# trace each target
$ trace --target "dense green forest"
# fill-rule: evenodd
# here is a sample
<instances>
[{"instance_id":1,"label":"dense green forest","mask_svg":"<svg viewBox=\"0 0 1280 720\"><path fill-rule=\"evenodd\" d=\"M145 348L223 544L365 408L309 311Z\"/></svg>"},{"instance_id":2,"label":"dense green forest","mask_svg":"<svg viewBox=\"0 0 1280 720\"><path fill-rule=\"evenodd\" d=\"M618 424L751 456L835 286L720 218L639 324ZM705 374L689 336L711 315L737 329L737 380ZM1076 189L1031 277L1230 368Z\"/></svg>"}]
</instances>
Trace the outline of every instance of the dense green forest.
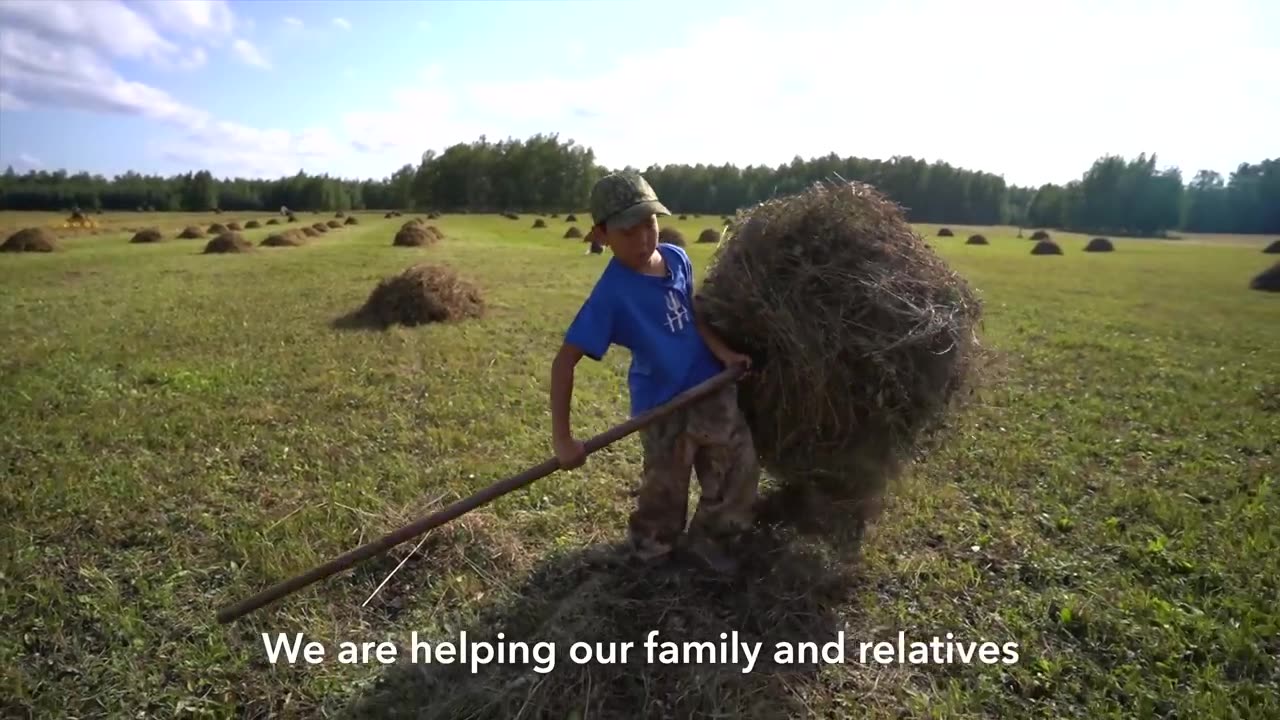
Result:
<instances>
[{"instance_id":1,"label":"dense green forest","mask_svg":"<svg viewBox=\"0 0 1280 720\"><path fill-rule=\"evenodd\" d=\"M837 177L871 183L905 207L911 221L1049 227L1101 233L1154 235L1177 229L1199 232L1280 233L1280 158L1241 164L1228 178L1202 169L1186 184L1178 168L1158 169L1156 156L1098 158L1078 181L1034 188L1011 187L998 175L907 157L878 160L829 155L777 166L689 165L652 166L641 170L670 209L678 213L726 214L777 195L787 194L820 179ZM130 172L110 179L85 173L35 171L20 175L9 168L0 178L0 209L27 210L204 211L218 208L229 211L392 209L435 209L447 212L579 211L585 208L592 183L609 169L597 164L592 150L553 135L455 144L440 154L428 150L417 165L407 164L383 180L355 180L303 173L279 179L214 178L208 170L167 177Z\"/></svg>"}]
</instances>

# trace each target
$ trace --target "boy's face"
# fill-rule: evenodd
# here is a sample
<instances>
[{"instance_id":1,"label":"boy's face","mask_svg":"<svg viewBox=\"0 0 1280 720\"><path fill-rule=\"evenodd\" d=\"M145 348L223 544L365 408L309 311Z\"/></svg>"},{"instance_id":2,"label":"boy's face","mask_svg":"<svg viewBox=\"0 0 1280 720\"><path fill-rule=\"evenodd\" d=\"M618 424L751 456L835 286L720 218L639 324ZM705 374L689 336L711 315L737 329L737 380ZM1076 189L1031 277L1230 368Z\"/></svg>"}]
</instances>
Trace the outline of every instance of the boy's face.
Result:
<instances>
[{"instance_id":1,"label":"boy's face","mask_svg":"<svg viewBox=\"0 0 1280 720\"><path fill-rule=\"evenodd\" d=\"M637 266L646 263L656 250L658 243L658 224L656 215L651 215L627 229L607 229L604 236L604 242L619 259L628 265Z\"/></svg>"}]
</instances>

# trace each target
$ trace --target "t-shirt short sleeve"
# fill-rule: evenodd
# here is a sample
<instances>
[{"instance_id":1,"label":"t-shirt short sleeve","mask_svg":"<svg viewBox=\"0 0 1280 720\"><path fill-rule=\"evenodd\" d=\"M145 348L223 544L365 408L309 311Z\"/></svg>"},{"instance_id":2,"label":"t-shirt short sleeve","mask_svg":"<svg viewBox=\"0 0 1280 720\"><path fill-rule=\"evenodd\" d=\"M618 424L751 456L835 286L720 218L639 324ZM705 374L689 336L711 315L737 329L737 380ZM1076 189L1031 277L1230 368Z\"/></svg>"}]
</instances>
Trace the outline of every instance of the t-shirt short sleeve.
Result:
<instances>
[{"instance_id":1,"label":"t-shirt short sleeve","mask_svg":"<svg viewBox=\"0 0 1280 720\"><path fill-rule=\"evenodd\" d=\"M613 340L614 325L612 295L607 284L602 282L595 287L566 332L564 341L581 349L585 355L597 361L602 359Z\"/></svg>"}]
</instances>

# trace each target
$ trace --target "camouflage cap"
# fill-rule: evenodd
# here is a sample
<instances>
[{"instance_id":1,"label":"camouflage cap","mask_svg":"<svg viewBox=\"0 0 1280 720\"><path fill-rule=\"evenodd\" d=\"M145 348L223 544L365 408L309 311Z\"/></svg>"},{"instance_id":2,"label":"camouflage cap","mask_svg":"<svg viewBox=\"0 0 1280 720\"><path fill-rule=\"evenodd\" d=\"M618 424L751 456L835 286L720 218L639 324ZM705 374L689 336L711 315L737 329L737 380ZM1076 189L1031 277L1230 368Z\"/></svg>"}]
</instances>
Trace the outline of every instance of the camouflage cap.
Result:
<instances>
[{"instance_id":1,"label":"camouflage cap","mask_svg":"<svg viewBox=\"0 0 1280 720\"><path fill-rule=\"evenodd\" d=\"M671 215L670 211L659 201L655 192L643 177L636 173L614 173L601 178L593 187L590 200L593 225L605 223L609 229L626 229L645 219L650 215Z\"/></svg>"}]
</instances>

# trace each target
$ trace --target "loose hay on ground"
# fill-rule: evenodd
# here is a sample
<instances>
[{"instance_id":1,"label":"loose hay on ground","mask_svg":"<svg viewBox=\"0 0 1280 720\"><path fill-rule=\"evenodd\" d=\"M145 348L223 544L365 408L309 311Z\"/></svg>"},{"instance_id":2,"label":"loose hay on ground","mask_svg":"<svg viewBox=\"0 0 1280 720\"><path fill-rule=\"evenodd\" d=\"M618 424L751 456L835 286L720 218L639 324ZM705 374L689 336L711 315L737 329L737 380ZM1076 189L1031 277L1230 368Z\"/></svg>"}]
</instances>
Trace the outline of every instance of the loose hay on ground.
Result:
<instances>
[{"instance_id":1,"label":"loose hay on ground","mask_svg":"<svg viewBox=\"0 0 1280 720\"><path fill-rule=\"evenodd\" d=\"M11 235L0 247L0 251L9 252L52 252L56 250L58 242L57 237L53 232L45 228L26 228Z\"/></svg>"},{"instance_id":2,"label":"loose hay on ground","mask_svg":"<svg viewBox=\"0 0 1280 720\"><path fill-rule=\"evenodd\" d=\"M486 307L479 288L458 276L456 272L447 266L424 264L417 264L397 275L383 279L370 294L364 306L348 317L339 320L339 325L359 325L385 328L397 324L411 327L429 323L448 322L481 317Z\"/></svg>"},{"instance_id":3,"label":"loose hay on ground","mask_svg":"<svg viewBox=\"0 0 1280 720\"><path fill-rule=\"evenodd\" d=\"M205 236L204 230L196 226L187 226L176 236L181 239L192 239L201 238Z\"/></svg>"},{"instance_id":4,"label":"loose hay on ground","mask_svg":"<svg viewBox=\"0 0 1280 720\"><path fill-rule=\"evenodd\" d=\"M1060 247L1052 241L1048 240L1043 240L1036 243L1031 252L1032 255L1062 255L1063 253Z\"/></svg>"},{"instance_id":5,"label":"loose hay on ground","mask_svg":"<svg viewBox=\"0 0 1280 720\"><path fill-rule=\"evenodd\" d=\"M1090 240L1084 249L1085 252L1110 252L1114 251L1114 246L1109 239L1105 238L1097 237Z\"/></svg>"},{"instance_id":6,"label":"loose hay on ground","mask_svg":"<svg viewBox=\"0 0 1280 720\"><path fill-rule=\"evenodd\" d=\"M163 240L163 236L158 228L147 228L135 233L129 243L155 243Z\"/></svg>"},{"instance_id":7,"label":"loose hay on ground","mask_svg":"<svg viewBox=\"0 0 1280 720\"><path fill-rule=\"evenodd\" d=\"M253 245L236 232L229 231L221 234L208 242L204 250L204 254L225 253L241 253L253 251Z\"/></svg>"},{"instance_id":8,"label":"loose hay on ground","mask_svg":"<svg viewBox=\"0 0 1280 720\"><path fill-rule=\"evenodd\" d=\"M748 417L762 465L788 489L807 496L816 491L847 506L850 521L872 514L889 480L924 446L975 380L979 354L976 328L982 316L982 305L967 283L914 233L899 207L869 185L842 182L817 184L796 195L775 199L743 212L738 230L719 245L699 295L701 312L732 346L752 356L755 372L740 385L740 403Z\"/></svg>"}]
</instances>

